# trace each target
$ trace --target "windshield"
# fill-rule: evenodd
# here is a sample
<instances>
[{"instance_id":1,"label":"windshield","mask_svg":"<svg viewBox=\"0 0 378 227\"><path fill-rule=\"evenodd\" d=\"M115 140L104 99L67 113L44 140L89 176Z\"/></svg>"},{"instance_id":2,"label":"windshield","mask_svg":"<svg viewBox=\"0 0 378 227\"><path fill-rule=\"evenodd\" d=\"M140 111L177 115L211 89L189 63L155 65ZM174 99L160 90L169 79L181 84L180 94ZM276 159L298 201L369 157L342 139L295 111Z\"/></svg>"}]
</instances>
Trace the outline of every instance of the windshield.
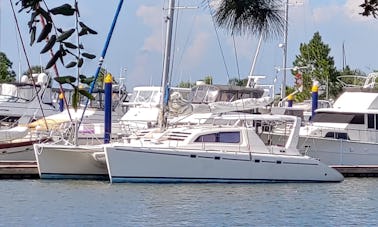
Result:
<instances>
[{"instance_id":1,"label":"windshield","mask_svg":"<svg viewBox=\"0 0 378 227\"><path fill-rule=\"evenodd\" d=\"M0 91L0 101L13 102L25 102L29 101L34 98L34 97L36 93L34 87L31 85L27 85L17 86L13 84L1 84Z\"/></svg>"},{"instance_id":2,"label":"windshield","mask_svg":"<svg viewBox=\"0 0 378 227\"><path fill-rule=\"evenodd\" d=\"M135 90L131 96L130 101L132 103L159 103L160 99L160 91L154 90L153 91L149 90Z\"/></svg>"},{"instance_id":3,"label":"windshield","mask_svg":"<svg viewBox=\"0 0 378 227\"><path fill-rule=\"evenodd\" d=\"M194 103L208 103L215 102L217 99L219 92L217 88L212 86L199 86L192 88L191 92L188 97L191 102Z\"/></svg>"}]
</instances>

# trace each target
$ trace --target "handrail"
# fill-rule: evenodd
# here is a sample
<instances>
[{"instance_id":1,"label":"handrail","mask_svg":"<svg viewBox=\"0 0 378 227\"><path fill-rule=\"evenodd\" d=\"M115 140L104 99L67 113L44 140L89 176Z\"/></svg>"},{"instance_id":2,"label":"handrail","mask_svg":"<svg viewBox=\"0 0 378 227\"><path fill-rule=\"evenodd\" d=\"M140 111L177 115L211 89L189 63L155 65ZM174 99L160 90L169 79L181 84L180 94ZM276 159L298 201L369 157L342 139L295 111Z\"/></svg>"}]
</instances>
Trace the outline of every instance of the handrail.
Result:
<instances>
[{"instance_id":1,"label":"handrail","mask_svg":"<svg viewBox=\"0 0 378 227\"><path fill-rule=\"evenodd\" d=\"M316 128L318 130L319 134L314 135L310 134L310 130L304 131L307 133L302 136L313 138L330 139L336 139L338 138L325 137L326 132L342 133L346 133L350 137L349 141L357 142L378 143L378 130L374 129L361 129L339 128L335 127L317 126L310 126L311 130L312 129ZM373 133L374 137L374 138L369 136Z\"/></svg>"}]
</instances>

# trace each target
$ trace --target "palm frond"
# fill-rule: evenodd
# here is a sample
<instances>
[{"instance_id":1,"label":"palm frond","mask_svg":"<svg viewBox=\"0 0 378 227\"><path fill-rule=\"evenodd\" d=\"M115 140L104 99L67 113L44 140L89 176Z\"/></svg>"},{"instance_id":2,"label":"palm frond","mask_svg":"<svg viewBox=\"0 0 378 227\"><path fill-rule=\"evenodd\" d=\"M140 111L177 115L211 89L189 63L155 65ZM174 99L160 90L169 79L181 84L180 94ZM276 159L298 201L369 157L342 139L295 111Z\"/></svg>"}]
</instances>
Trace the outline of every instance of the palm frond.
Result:
<instances>
[{"instance_id":1,"label":"palm frond","mask_svg":"<svg viewBox=\"0 0 378 227\"><path fill-rule=\"evenodd\" d=\"M271 37L271 36L276 37L283 35L284 24L285 20L283 14L283 8L284 4L279 0L220 0L214 10L213 15L218 26L222 27L230 31L232 34L241 35L249 33L258 36L262 34L264 39Z\"/></svg>"}]
</instances>

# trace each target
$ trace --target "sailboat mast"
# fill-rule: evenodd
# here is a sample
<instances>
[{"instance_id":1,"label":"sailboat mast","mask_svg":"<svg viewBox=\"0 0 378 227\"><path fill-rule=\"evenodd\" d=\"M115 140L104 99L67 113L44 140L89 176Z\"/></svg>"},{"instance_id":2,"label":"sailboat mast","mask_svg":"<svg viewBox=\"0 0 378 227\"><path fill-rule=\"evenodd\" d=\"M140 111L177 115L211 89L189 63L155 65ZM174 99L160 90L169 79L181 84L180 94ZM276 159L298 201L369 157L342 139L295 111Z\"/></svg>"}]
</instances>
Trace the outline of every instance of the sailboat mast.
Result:
<instances>
[{"instance_id":1,"label":"sailboat mast","mask_svg":"<svg viewBox=\"0 0 378 227\"><path fill-rule=\"evenodd\" d=\"M288 16L289 4L289 0L287 0L285 4L285 25L284 29L283 52L283 76L281 92L281 99L284 99L286 96L286 74L287 56L287 49L288 25Z\"/></svg>"},{"instance_id":2,"label":"sailboat mast","mask_svg":"<svg viewBox=\"0 0 378 227\"><path fill-rule=\"evenodd\" d=\"M169 3L168 14L166 18L167 25L166 34L165 50L164 55L163 68L162 83L161 88L162 92L161 101L160 99L161 109L159 119L159 126L160 128L164 128L166 124L166 115L168 103L168 94L169 96L168 89L169 71L170 65L171 45L172 37L173 23L175 0L170 0Z\"/></svg>"},{"instance_id":3,"label":"sailboat mast","mask_svg":"<svg viewBox=\"0 0 378 227\"><path fill-rule=\"evenodd\" d=\"M255 67L255 66L259 52L260 50L263 37L263 33L261 33L259 38L258 45L256 49L256 50L252 64L248 78L247 87L252 87L252 80Z\"/></svg>"}]
</instances>

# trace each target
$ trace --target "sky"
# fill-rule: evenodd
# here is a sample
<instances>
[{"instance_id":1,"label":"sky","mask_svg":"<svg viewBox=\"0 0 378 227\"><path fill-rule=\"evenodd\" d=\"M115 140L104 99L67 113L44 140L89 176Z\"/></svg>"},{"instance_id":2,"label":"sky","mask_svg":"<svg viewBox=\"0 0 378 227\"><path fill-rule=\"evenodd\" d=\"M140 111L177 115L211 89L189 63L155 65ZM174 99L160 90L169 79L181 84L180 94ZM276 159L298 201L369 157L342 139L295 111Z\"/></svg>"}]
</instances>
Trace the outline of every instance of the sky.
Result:
<instances>
[{"instance_id":1,"label":"sky","mask_svg":"<svg viewBox=\"0 0 378 227\"><path fill-rule=\"evenodd\" d=\"M258 37L254 34L232 37L229 32L214 25L209 10L203 0L176 0L173 46L172 51L171 83L174 87L182 81L194 82L212 75L214 84L225 84L232 78L246 78L251 69L252 62L257 47ZM375 52L378 51L378 19L364 17L358 14L362 11L359 6L364 0L290 0L288 19L287 69L291 67L295 58L299 53L300 43L308 43L316 32L320 32L323 42L329 46L337 68L341 69L343 65L342 47L344 42L346 64L353 68L368 73L378 69L378 59ZM165 31L165 21L167 0L132 0L124 2L102 66L119 81L121 77L129 91L135 86L161 85ZM82 41L86 51L95 54L97 58L84 63L80 73L90 76L94 74L119 1L115 0L79 0L80 20L98 32L98 34L83 37ZM13 69L18 75L27 70L27 65L9 0L0 0L0 51L5 53L13 63ZM283 67L283 51L279 44L283 42L283 36L263 41L255 66L254 74L267 76L263 83L283 83L283 72L276 69ZM43 41L30 47L27 23L31 15L24 12L16 13L17 19L28 58L32 65L46 65L51 56L47 54L38 54L44 45ZM55 18L58 26L68 29L74 26L74 20L59 16ZM76 75L76 70L66 69L58 62L59 75ZM46 0L47 4L52 8L69 1ZM294 84L292 76L288 75L286 83L290 86ZM14 6L17 11L20 6Z\"/></svg>"}]
</instances>

